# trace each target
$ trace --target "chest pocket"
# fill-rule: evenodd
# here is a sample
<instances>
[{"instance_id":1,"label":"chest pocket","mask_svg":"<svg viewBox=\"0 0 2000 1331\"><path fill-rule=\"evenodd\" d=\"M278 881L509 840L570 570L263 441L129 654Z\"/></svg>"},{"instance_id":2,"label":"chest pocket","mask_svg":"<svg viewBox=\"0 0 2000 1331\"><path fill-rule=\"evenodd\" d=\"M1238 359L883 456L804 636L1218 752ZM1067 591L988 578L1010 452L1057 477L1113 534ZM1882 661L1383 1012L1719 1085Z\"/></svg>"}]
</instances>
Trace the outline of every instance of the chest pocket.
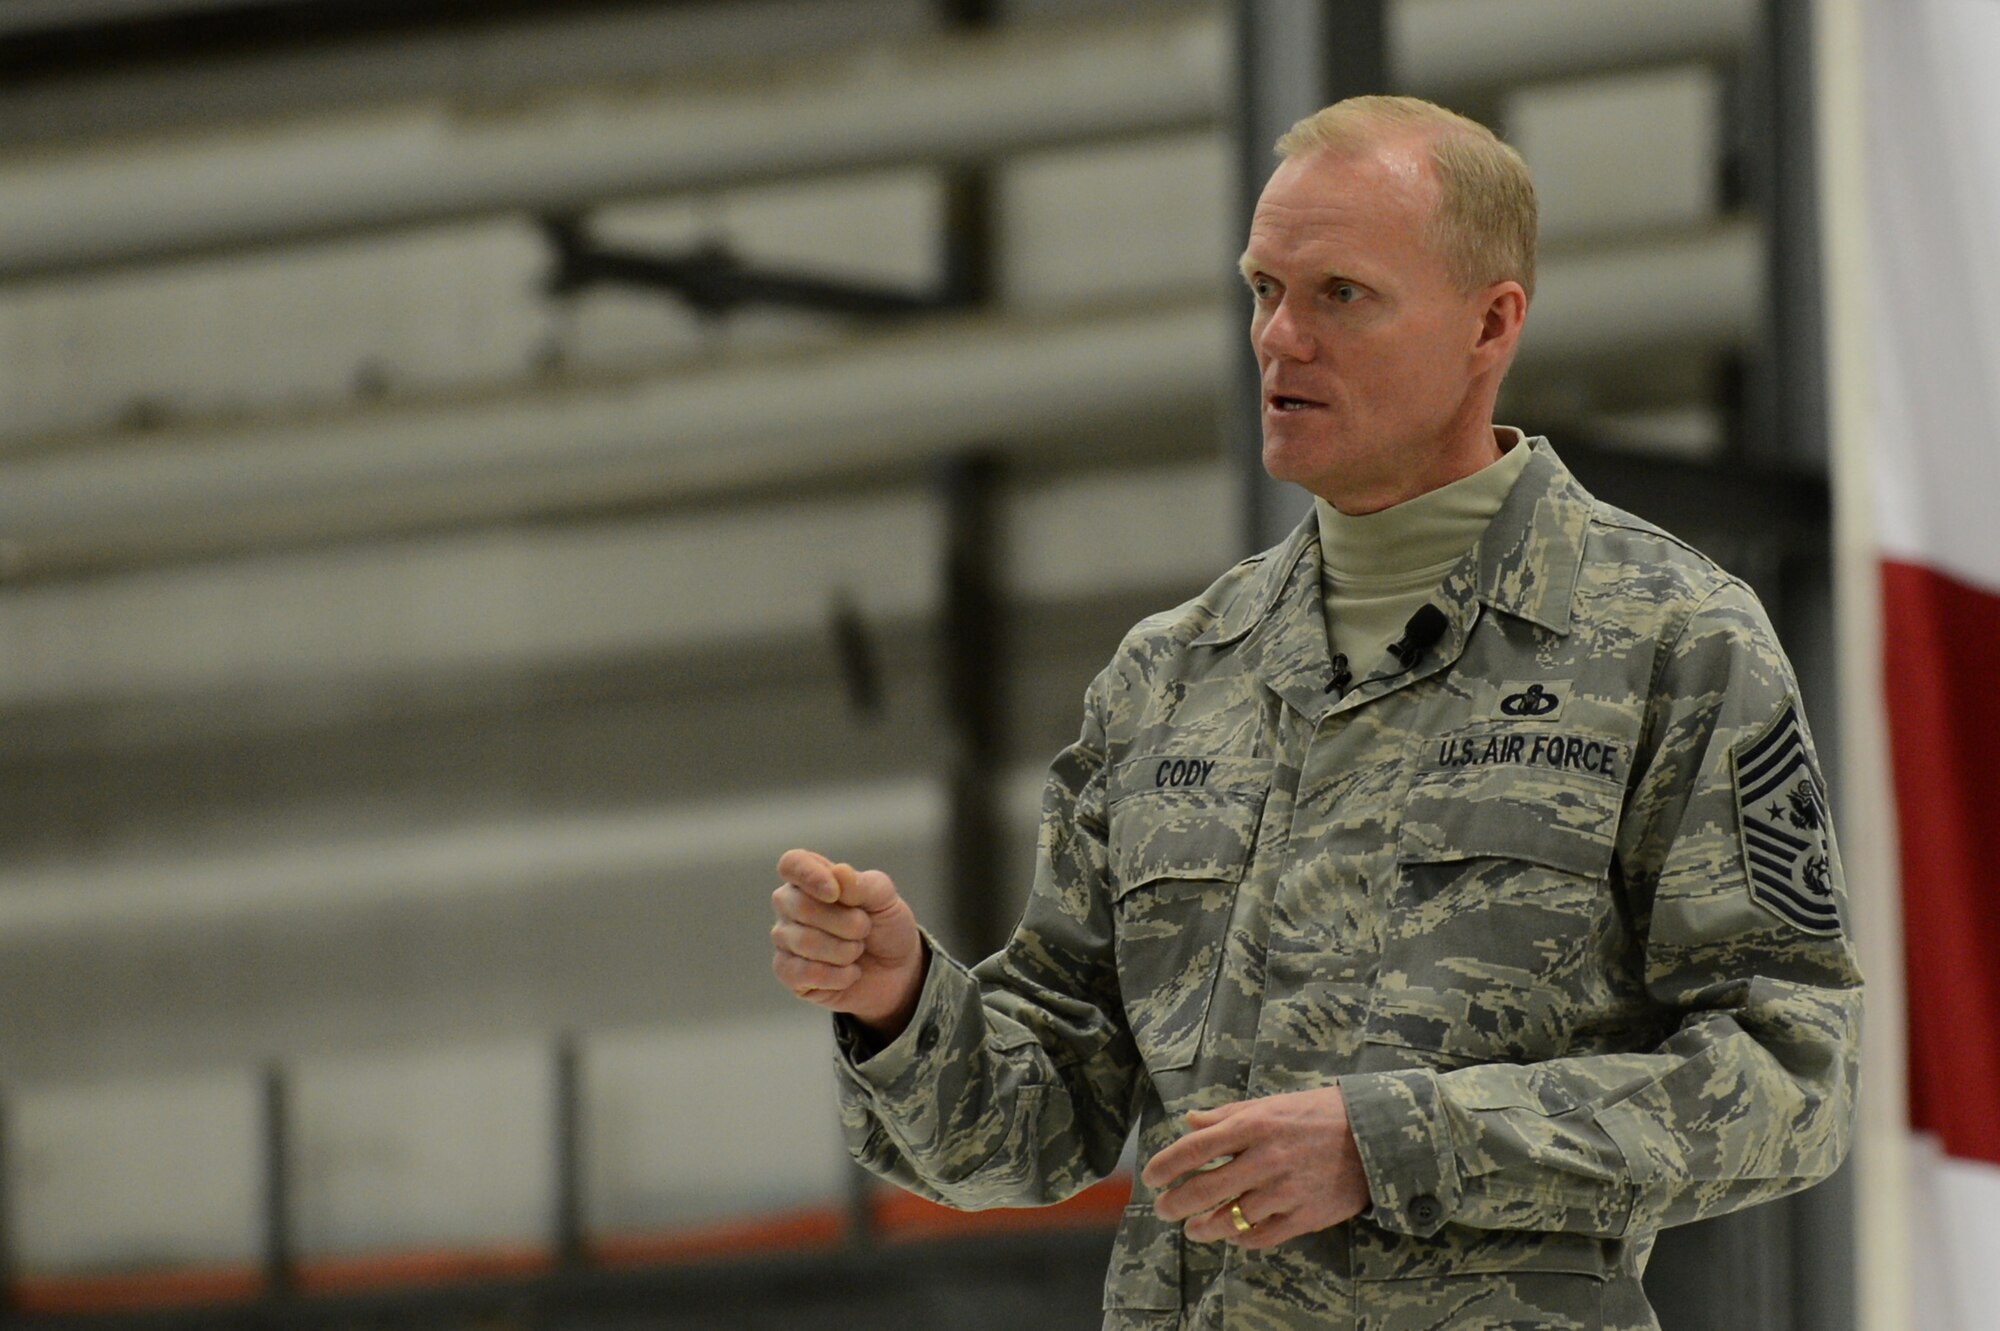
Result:
<instances>
[{"instance_id":1,"label":"chest pocket","mask_svg":"<svg viewBox=\"0 0 2000 1331\"><path fill-rule=\"evenodd\" d=\"M1608 880L1623 791L1619 782L1589 773L1490 768L1425 774L1414 784L1406 801L1397 850L1397 867L1381 904L1382 955L1365 1030L1368 1043L1441 1053L1447 1063L1538 1060L1568 1053L1595 1019L1608 1016L1622 987L1613 972L1630 951Z\"/></svg>"},{"instance_id":2,"label":"chest pocket","mask_svg":"<svg viewBox=\"0 0 2000 1331\"><path fill-rule=\"evenodd\" d=\"M1117 968L1127 1018L1149 1071L1157 1073L1188 1067L1198 1054L1238 887L1252 857L1272 771L1269 759L1207 758L1185 755L1154 755L1117 764L1112 773L1108 817Z\"/></svg>"}]
</instances>

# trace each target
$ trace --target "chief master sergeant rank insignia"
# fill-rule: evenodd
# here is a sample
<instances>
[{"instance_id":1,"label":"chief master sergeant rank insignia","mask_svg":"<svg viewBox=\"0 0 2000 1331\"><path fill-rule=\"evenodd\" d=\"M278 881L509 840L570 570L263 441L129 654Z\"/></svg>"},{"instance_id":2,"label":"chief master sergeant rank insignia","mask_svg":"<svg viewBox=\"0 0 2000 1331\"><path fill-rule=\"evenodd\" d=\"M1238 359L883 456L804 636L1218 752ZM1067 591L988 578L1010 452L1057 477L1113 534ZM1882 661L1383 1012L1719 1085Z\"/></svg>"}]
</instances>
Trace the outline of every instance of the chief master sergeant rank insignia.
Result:
<instances>
[{"instance_id":1,"label":"chief master sergeant rank insignia","mask_svg":"<svg viewBox=\"0 0 2000 1331\"><path fill-rule=\"evenodd\" d=\"M1804 746L1794 700L1763 731L1732 752L1744 860L1752 899L1804 931L1832 935L1840 930L1831 881L1825 798Z\"/></svg>"}]
</instances>

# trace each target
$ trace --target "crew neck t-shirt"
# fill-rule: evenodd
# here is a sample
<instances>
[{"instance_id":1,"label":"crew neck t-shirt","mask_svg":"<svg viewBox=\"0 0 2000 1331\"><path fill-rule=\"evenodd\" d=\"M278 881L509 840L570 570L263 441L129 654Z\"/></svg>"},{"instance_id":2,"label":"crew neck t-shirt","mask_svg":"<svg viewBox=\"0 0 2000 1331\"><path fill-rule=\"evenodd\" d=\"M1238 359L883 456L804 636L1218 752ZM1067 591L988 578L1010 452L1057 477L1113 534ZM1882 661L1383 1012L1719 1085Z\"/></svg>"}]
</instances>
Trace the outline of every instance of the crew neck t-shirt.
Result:
<instances>
[{"instance_id":1,"label":"crew neck t-shirt","mask_svg":"<svg viewBox=\"0 0 2000 1331\"><path fill-rule=\"evenodd\" d=\"M1499 459L1471 475L1381 511L1363 515L1345 515L1324 499L1315 499L1322 556L1322 599L1332 652L1345 656L1355 681L1397 666L1385 656L1389 644L1400 639L1411 615L1425 603L1454 565L1474 546L1516 483L1532 451L1519 429L1496 426L1497 440L1505 450Z\"/></svg>"}]
</instances>

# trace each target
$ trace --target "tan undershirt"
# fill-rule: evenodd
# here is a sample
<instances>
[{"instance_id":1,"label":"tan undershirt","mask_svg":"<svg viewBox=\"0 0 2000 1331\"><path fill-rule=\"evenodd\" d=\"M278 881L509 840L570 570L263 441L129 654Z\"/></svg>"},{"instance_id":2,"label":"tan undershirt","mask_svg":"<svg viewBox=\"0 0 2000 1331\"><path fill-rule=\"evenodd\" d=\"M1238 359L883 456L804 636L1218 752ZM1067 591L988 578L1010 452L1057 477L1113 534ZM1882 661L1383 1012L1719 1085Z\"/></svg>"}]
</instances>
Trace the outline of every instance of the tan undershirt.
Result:
<instances>
[{"instance_id":1,"label":"tan undershirt","mask_svg":"<svg viewBox=\"0 0 2000 1331\"><path fill-rule=\"evenodd\" d=\"M1356 682L1384 668L1387 645L1399 639L1409 618L1435 591L1451 568L1475 545L1519 477L1531 452L1519 429L1496 426L1499 444L1506 450L1499 459L1474 474L1379 512L1356 516L1344 514L1323 499L1315 500L1322 551L1322 595L1332 652L1345 655Z\"/></svg>"}]
</instances>

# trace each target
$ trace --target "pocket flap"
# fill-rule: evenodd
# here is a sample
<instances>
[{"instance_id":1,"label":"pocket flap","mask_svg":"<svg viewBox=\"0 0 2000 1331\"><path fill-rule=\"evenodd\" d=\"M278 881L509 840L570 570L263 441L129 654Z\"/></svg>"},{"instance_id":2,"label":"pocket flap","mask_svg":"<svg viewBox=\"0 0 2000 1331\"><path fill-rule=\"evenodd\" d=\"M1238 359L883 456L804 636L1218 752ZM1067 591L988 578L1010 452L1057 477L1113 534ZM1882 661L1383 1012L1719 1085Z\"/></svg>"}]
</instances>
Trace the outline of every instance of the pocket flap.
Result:
<instances>
[{"instance_id":1,"label":"pocket flap","mask_svg":"<svg viewBox=\"0 0 2000 1331\"><path fill-rule=\"evenodd\" d=\"M1513 768L1483 768L1424 776L1412 788L1405 806L1397 857L1405 863L1438 862L1490 856L1523 860L1586 876L1601 877L1606 872L1615 841L1623 795L1619 784L1577 773L1529 771Z\"/></svg>"},{"instance_id":2,"label":"pocket flap","mask_svg":"<svg viewBox=\"0 0 2000 1331\"><path fill-rule=\"evenodd\" d=\"M1162 1221L1155 1215L1150 1202L1136 1202L1124 1208L1105 1282L1103 1305L1105 1311L1178 1312L1182 1306L1182 1232L1179 1225Z\"/></svg>"},{"instance_id":3,"label":"pocket flap","mask_svg":"<svg viewBox=\"0 0 2000 1331\"><path fill-rule=\"evenodd\" d=\"M1243 796L1169 797L1146 796L1132 801L1112 811L1113 897L1117 899L1148 883L1164 880L1187 880L1231 884L1239 882L1245 873L1256 838L1262 803Z\"/></svg>"},{"instance_id":4,"label":"pocket flap","mask_svg":"<svg viewBox=\"0 0 2000 1331\"><path fill-rule=\"evenodd\" d=\"M1565 1233L1471 1229L1450 1225L1428 1240L1392 1233L1365 1222L1354 1225L1355 1272L1362 1281L1532 1272L1586 1276L1602 1282L1620 1272L1623 1246L1619 1241Z\"/></svg>"}]
</instances>

